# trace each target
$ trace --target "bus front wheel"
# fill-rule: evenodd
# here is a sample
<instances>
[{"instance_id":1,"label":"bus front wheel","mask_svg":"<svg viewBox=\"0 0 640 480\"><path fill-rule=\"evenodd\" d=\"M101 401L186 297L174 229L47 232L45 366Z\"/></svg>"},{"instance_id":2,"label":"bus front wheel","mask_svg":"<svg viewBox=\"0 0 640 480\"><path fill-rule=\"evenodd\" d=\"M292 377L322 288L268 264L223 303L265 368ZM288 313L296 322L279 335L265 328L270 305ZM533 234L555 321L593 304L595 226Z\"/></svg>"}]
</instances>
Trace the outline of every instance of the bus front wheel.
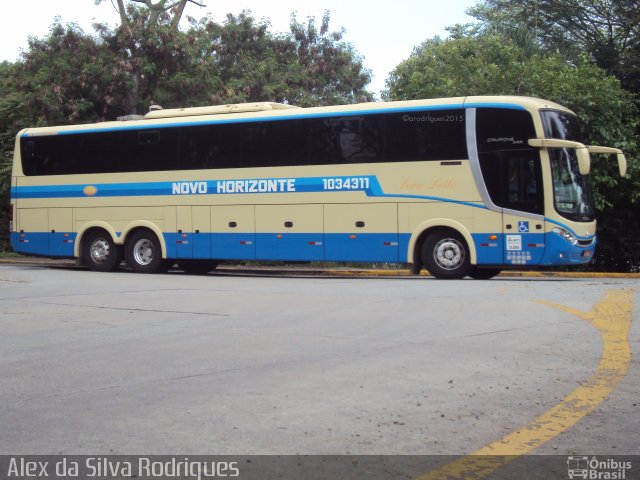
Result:
<instances>
[{"instance_id":1,"label":"bus front wheel","mask_svg":"<svg viewBox=\"0 0 640 480\"><path fill-rule=\"evenodd\" d=\"M122 261L123 257L121 247L115 244L109 233L103 230L96 230L89 233L82 243L82 260L91 270L105 272L116 270Z\"/></svg>"},{"instance_id":2,"label":"bus front wheel","mask_svg":"<svg viewBox=\"0 0 640 480\"><path fill-rule=\"evenodd\" d=\"M162 257L162 251L160 243L155 234L150 231L142 230L134 233L130 239L128 239L125 245L125 255L127 264L131 267L134 272L141 273L155 273L162 272L167 270L167 263Z\"/></svg>"},{"instance_id":3,"label":"bus front wheel","mask_svg":"<svg viewBox=\"0 0 640 480\"><path fill-rule=\"evenodd\" d=\"M459 279L463 278L469 274L471 270L468 247L464 239L457 232L450 230L438 230L429 234L424 243L422 249L422 262L429 272L435 277L441 279Z\"/></svg>"}]
</instances>

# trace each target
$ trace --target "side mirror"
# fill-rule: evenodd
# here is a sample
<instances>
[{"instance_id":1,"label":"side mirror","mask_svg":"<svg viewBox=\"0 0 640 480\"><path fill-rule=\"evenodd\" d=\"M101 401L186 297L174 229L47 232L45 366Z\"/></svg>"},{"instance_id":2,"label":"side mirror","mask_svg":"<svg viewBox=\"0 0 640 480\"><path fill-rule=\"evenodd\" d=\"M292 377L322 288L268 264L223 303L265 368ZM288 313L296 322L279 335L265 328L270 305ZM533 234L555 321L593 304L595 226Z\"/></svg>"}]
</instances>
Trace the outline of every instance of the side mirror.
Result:
<instances>
[{"instance_id":1,"label":"side mirror","mask_svg":"<svg viewBox=\"0 0 640 480\"><path fill-rule=\"evenodd\" d=\"M553 139L531 139L527 142L530 146L538 148L566 148L575 149L578 163L579 171L580 175L588 175L590 172L590 168L591 164L590 155L591 150L582 143L567 140Z\"/></svg>"},{"instance_id":2,"label":"side mirror","mask_svg":"<svg viewBox=\"0 0 640 480\"><path fill-rule=\"evenodd\" d=\"M619 169L620 176L623 177L627 174L627 163L626 158L623 152L619 149L607 147L595 146L588 146L589 153L597 154L616 155Z\"/></svg>"},{"instance_id":3,"label":"side mirror","mask_svg":"<svg viewBox=\"0 0 640 480\"><path fill-rule=\"evenodd\" d=\"M625 155L622 153L618 153L617 156L618 163L620 175L622 177L626 176L627 170L627 161Z\"/></svg>"},{"instance_id":4,"label":"side mirror","mask_svg":"<svg viewBox=\"0 0 640 480\"><path fill-rule=\"evenodd\" d=\"M588 149L585 147L581 148L577 148L576 151L578 163L579 171L581 175L589 175L590 171L591 163L590 155Z\"/></svg>"}]
</instances>

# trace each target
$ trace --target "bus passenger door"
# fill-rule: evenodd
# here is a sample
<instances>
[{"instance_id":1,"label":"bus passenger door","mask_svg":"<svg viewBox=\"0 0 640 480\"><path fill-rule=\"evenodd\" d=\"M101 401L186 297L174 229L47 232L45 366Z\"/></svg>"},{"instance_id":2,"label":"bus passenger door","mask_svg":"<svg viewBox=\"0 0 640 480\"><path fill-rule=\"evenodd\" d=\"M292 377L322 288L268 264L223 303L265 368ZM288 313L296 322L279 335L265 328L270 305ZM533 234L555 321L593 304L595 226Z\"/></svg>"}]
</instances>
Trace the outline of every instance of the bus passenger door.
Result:
<instances>
[{"instance_id":1,"label":"bus passenger door","mask_svg":"<svg viewBox=\"0 0 640 480\"><path fill-rule=\"evenodd\" d=\"M545 247L545 230L543 192L539 153L529 151L517 151L515 152L505 152L502 159L504 184L503 204L505 208L503 214L504 252L504 264L516 266L539 265L544 255Z\"/></svg>"},{"instance_id":2,"label":"bus passenger door","mask_svg":"<svg viewBox=\"0 0 640 480\"><path fill-rule=\"evenodd\" d=\"M469 137L476 133L476 144L471 143L470 152L477 148L479 164L484 182L480 190L486 189L488 207L490 211L502 212L503 264L516 266L537 265L543 258L545 246L544 225L544 197L541 166L540 151L536 148L528 145L528 139L536 138L536 129L530 112L518 109L490 108L477 108L475 118L476 132L468 131ZM468 118L473 119L473 109L469 109ZM492 245L485 240L484 244Z\"/></svg>"}]
</instances>

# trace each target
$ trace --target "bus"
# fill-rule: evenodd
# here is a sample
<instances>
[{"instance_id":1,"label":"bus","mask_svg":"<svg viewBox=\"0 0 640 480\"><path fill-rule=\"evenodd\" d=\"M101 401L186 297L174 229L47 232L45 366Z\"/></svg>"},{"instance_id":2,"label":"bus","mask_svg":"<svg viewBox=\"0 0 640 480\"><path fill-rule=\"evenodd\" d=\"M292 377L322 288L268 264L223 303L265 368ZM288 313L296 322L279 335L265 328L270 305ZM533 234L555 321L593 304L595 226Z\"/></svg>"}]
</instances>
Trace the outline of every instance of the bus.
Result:
<instances>
[{"instance_id":1,"label":"bus","mask_svg":"<svg viewBox=\"0 0 640 480\"><path fill-rule=\"evenodd\" d=\"M12 249L23 254L73 258L95 271L113 271L124 261L135 273L163 272L176 264L187 272L204 273L227 261L337 262L406 263L416 275L423 268L438 279L491 278L504 269L589 263L597 244L594 204L588 178L592 153L617 157L621 176L626 174L626 159L619 149L583 145L576 115L562 105L535 98L498 96L449 98L308 108L267 102L152 111L136 119L70 126L27 128L16 136L11 184L10 229Z\"/></svg>"}]
</instances>

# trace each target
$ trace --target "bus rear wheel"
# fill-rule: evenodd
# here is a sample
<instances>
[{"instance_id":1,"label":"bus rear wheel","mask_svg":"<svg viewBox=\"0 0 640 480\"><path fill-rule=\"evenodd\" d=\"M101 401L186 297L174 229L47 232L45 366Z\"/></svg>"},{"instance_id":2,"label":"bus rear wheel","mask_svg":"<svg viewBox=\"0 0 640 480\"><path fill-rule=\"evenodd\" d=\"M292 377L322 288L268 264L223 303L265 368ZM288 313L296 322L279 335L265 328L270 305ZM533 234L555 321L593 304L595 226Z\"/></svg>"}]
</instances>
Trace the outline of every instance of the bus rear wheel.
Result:
<instances>
[{"instance_id":1,"label":"bus rear wheel","mask_svg":"<svg viewBox=\"0 0 640 480\"><path fill-rule=\"evenodd\" d=\"M82 243L82 260L91 270L104 272L113 271L117 269L123 259L122 248L115 244L109 233L103 230L96 230L89 233Z\"/></svg>"},{"instance_id":2,"label":"bus rear wheel","mask_svg":"<svg viewBox=\"0 0 640 480\"><path fill-rule=\"evenodd\" d=\"M197 275L203 275L208 273L213 270L215 270L219 263L215 261L205 260L184 260L178 262L178 267L188 274Z\"/></svg>"},{"instance_id":3,"label":"bus rear wheel","mask_svg":"<svg viewBox=\"0 0 640 480\"><path fill-rule=\"evenodd\" d=\"M141 230L133 234L127 241L125 245L125 255L127 264L131 267L134 272L141 273L157 273L167 271L168 263L162 257L162 250L161 245L157 237L153 232L146 230Z\"/></svg>"},{"instance_id":4,"label":"bus rear wheel","mask_svg":"<svg viewBox=\"0 0 640 480\"><path fill-rule=\"evenodd\" d=\"M501 272L501 268L483 268L475 266L470 270L469 276L474 279L481 280L487 280L495 277Z\"/></svg>"},{"instance_id":5,"label":"bus rear wheel","mask_svg":"<svg viewBox=\"0 0 640 480\"><path fill-rule=\"evenodd\" d=\"M463 278L469 274L471 270L468 247L465 241L457 232L450 230L438 230L429 234L424 243L422 249L422 262L429 272L435 277L441 279L459 279Z\"/></svg>"}]
</instances>

